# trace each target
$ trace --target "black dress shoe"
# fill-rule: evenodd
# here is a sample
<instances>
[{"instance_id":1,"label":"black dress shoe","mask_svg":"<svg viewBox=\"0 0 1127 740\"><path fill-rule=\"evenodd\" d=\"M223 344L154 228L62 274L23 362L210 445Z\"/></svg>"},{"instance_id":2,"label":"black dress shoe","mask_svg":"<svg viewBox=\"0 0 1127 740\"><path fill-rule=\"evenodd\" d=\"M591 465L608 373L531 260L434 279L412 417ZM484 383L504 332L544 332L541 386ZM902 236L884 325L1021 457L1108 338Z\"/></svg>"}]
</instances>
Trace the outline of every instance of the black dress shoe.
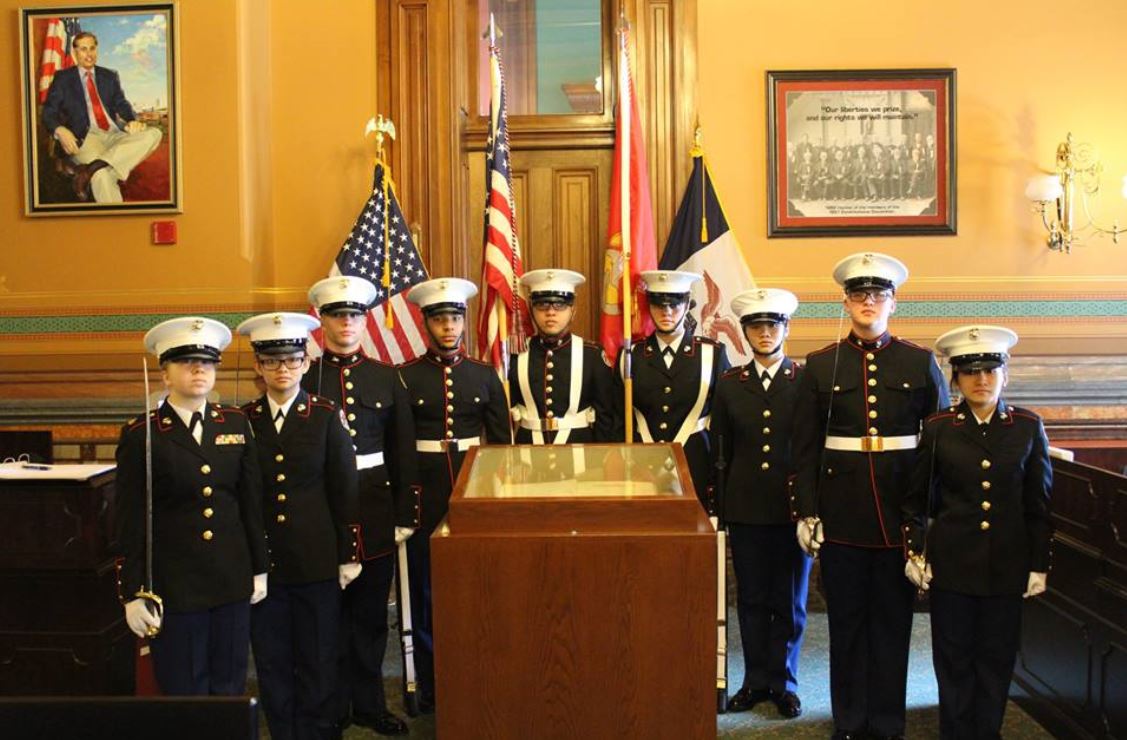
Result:
<instances>
[{"instance_id":1,"label":"black dress shoe","mask_svg":"<svg viewBox=\"0 0 1127 740\"><path fill-rule=\"evenodd\" d=\"M743 687L734 695L728 700L727 710L730 712L741 712L750 710L757 704L770 698L770 692L766 689L751 689L747 687Z\"/></svg>"},{"instance_id":2,"label":"black dress shoe","mask_svg":"<svg viewBox=\"0 0 1127 740\"><path fill-rule=\"evenodd\" d=\"M408 728L405 722L387 710L379 714L361 714L353 715L353 722L358 725L370 728L378 734L388 736L408 735Z\"/></svg>"},{"instance_id":3,"label":"black dress shoe","mask_svg":"<svg viewBox=\"0 0 1127 740\"><path fill-rule=\"evenodd\" d=\"M787 690L780 694L773 694L772 699L776 706L781 716L788 719L800 716L802 712L801 702L798 696L793 692Z\"/></svg>"}]
</instances>

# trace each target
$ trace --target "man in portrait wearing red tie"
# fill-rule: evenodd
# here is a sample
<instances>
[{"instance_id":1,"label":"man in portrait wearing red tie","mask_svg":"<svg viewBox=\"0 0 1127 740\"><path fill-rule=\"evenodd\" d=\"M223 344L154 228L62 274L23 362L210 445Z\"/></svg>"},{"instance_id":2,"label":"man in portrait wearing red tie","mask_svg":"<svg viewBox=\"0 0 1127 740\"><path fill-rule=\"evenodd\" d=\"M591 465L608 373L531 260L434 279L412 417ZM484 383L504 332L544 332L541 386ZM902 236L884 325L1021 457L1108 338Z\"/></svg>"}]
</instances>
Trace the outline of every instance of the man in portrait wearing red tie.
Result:
<instances>
[{"instance_id":1,"label":"man in portrait wearing red tie","mask_svg":"<svg viewBox=\"0 0 1127 740\"><path fill-rule=\"evenodd\" d=\"M125 95L117 71L97 66L98 40L93 33L83 32L76 35L72 43L73 53L77 66L59 71L52 80L42 112L43 123L75 166L73 184L77 200L84 201L93 200L98 203L120 203L123 199L118 183L127 179L131 171L154 151L160 142L162 133L139 120Z\"/></svg>"}]
</instances>

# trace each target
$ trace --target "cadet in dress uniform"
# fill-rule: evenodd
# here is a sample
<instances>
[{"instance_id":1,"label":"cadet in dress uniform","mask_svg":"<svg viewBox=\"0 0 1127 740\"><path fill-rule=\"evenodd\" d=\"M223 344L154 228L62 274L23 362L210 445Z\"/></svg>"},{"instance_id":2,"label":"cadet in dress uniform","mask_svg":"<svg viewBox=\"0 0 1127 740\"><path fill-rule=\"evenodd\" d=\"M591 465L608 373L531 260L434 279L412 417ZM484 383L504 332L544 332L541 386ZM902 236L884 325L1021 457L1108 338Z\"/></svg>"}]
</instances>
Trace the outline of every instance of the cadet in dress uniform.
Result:
<instances>
[{"instance_id":1,"label":"cadet in dress uniform","mask_svg":"<svg viewBox=\"0 0 1127 740\"><path fill-rule=\"evenodd\" d=\"M631 366L633 379L634 442L680 442L684 448L696 494L710 515L715 512L710 490L711 473L709 434L707 428L713 392L720 375L731 368L724 347L720 342L687 333L685 324L690 306L691 285L701 277L691 272L663 270L642 271L651 316L656 326L655 332L645 340L632 346ZM624 361L620 351L614 376L615 399L623 398Z\"/></svg>"},{"instance_id":2,"label":"cadet in dress uniform","mask_svg":"<svg viewBox=\"0 0 1127 740\"><path fill-rule=\"evenodd\" d=\"M407 298L421 308L430 345L426 354L399 367L400 384L406 391L415 424L421 506L419 530L407 540L418 683L420 711L434 711L433 646L429 538L448 510L448 502L467 450L478 443L510 444L509 414L502 384L492 366L467 357L463 344L467 301L478 292L472 282L457 278L435 278L412 287Z\"/></svg>"},{"instance_id":3,"label":"cadet in dress uniform","mask_svg":"<svg viewBox=\"0 0 1127 740\"><path fill-rule=\"evenodd\" d=\"M1040 418L1031 411L1007 405L1001 395L1007 381L1006 361L1018 335L1001 326L963 326L937 338L937 350L951 359L952 383L964 398L961 403L927 419L908 494L903 504L907 577L922 590L930 589L933 660L939 688L940 732L942 738L999 738L1020 637L1022 598L1044 593L1050 561L1051 526L1049 512L1052 473L1046 435Z\"/></svg>"},{"instance_id":4,"label":"cadet in dress uniform","mask_svg":"<svg viewBox=\"0 0 1127 740\"><path fill-rule=\"evenodd\" d=\"M880 253L850 255L835 266L834 278L845 290L843 305L852 325L848 337L808 355L796 403L793 449L797 473L793 503L800 545L809 552L821 551L822 581L827 602L830 639L831 698L836 737L900 737L904 732L907 667L914 593L902 576L903 566L900 513L923 419L949 403L947 389L932 352L888 334L888 321L896 306L895 291L908 275L902 262Z\"/></svg>"},{"instance_id":5,"label":"cadet in dress uniform","mask_svg":"<svg viewBox=\"0 0 1127 740\"><path fill-rule=\"evenodd\" d=\"M250 605L266 597L268 557L262 514L261 477L250 424L241 409L209 403L222 350L231 342L231 332L225 325L207 318L185 317L162 322L145 334L145 348L158 357L168 396L147 418L152 438L152 589L163 601L163 616L150 612L143 598L131 598L143 590L145 573L146 417L134 420L123 426L117 452L116 538L122 557L118 562L119 589L130 629L143 638L152 627L160 632L150 642L155 678L164 695L241 695L246 689Z\"/></svg>"},{"instance_id":6,"label":"cadet in dress uniform","mask_svg":"<svg viewBox=\"0 0 1127 740\"><path fill-rule=\"evenodd\" d=\"M783 354L790 320L799 303L793 293L779 289L751 289L738 294L731 302L732 312L739 317L754 359L743 367L734 368L721 377L715 392L710 431L729 470L723 491L718 492L721 519L728 527L737 586L737 607L745 664L744 686L729 700L728 711L745 711L770 698L784 717L791 718L801 715L801 703L797 693L798 660L806 621L807 588L812 559L797 544L790 512L787 476L792 466L790 445L798 383L802 367Z\"/></svg>"},{"instance_id":7,"label":"cadet in dress uniform","mask_svg":"<svg viewBox=\"0 0 1127 740\"><path fill-rule=\"evenodd\" d=\"M570 326L574 313L575 289L586 280L580 273L562 269L541 269L528 272L521 279L521 284L528 295L537 334L531 339L527 350L511 357L509 368L510 396L517 444L557 444L612 441L614 429L614 409L611 396L612 374L599 345L571 333Z\"/></svg>"},{"instance_id":8,"label":"cadet in dress uniform","mask_svg":"<svg viewBox=\"0 0 1127 740\"><path fill-rule=\"evenodd\" d=\"M361 573L342 594L337 715L342 725L357 723L385 735L407 734L407 724L388 710L381 672L388 638L388 601L395 570L395 545L417 525L418 499L409 482L414 479L414 433L411 415L394 367L367 357L361 347L368 309L376 299L376 288L370 281L354 276L336 276L316 282L309 291L309 302L320 311L325 348L322 357L315 360L302 381L303 388L311 394L332 400L343 413L357 458Z\"/></svg>"},{"instance_id":9,"label":"cadet in dress uniform","mask_svg":"<svg viewBox=\"0 0 1127 740\"><path fill-rule=\"evenodd\" d=\"M237 333L248 335L255 354L255 371L265 382L266 394L243 407L255 432L259 463L263 476L264 508L271 560L268 597L251 609L251 638L261 696L271 738L339 738L334 698L337 681L341 590L360 573L355 452L338 408L329 400L300 389L300 381L311 365L305 348L309 332L320 324L308 314L272 313L251 317L238 326Z\"/></svg>"}]
</instances>

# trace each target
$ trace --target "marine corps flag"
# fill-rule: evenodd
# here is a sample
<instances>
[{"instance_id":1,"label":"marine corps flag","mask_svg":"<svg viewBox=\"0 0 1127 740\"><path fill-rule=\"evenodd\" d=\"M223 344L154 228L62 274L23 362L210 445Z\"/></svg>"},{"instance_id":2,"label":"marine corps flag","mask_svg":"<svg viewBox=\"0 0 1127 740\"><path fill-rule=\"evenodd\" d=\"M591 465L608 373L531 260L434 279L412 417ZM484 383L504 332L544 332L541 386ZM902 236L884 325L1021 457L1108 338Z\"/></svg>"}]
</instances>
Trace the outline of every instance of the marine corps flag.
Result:
<instances>
[{"instance_id":1,"label":"marine corps flag","mask_svg":"<svg viewBox=\"0 0 1127 740\"><path fill-rule=\"evenodd\" d=\"M659 269L682 270L700 274L703 279L695 283L692 291L696 307L692 312L698 324L697 334L724 343L733 366L743 364L750 360L741 330L739 317L732 314L729 302L738 292L755 287L755 282L735 236L729 226L713 185L703 153L698 144L692 150L693 170L662 255Z\"/></svg>"},{"instance_id":2,"label":"marine corps flag","mask_svg":"<svg viewBox=\"0 0 1127 740\"><path fill-rule=\"evenodd\" d=\"M643 270L657 269L656 242L644 143L633 86L628 47L628 29L624 27L619 32L618 77L618 99L616 107L616 139L611 187L608 241L605 252L603 289L604 293L600 340L607 357L613 359L624 342L626 330L623 323L624 312L631 316L631 336L637 341L651 333L654 328L639 275ZM623 296L624 281L632 287L630 296Z\"/></svg>"}]
</instances>

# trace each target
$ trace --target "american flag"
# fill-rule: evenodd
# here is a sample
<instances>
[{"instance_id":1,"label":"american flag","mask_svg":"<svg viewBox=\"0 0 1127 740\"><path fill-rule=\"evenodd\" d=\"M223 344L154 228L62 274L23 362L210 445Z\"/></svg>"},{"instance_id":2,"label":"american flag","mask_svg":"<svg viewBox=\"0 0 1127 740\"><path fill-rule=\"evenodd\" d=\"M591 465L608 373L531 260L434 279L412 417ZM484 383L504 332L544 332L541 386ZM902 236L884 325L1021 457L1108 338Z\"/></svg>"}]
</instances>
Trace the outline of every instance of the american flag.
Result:
<instances>
[{"instance_id":1,"label":"american flag","mask_svg":"<svg viewBox=\"0 0 1127 740\"><path fill-rule=\"evenodd\" d=\"M421 314L416 306L406 300L406 293L414 285L429 278L395 195L394 186L386 165L380 158L376 163L371 194L330 270L329 275L352 275L367 279L377 286L377 302L367 314L367 331L361 343L368 356L396 365L411 360L425 353L427 347ZM319 346L322 342L319 330L313 334Z\"/></svg>"},{"instance_id":2,"label":"american flag","mask_svg":"<svg viewBox=\"0 0 1127 740\"><path fill-rule=\"evenodd\" d=\"M531 328L527 304L513 289L524 272L519 241L516 231L515 204L512 196L510 151L506 107L506 94L499 50L494 42L490 46L491 102L490 126L486 152L486 194L482 278L483 293L478 331L480 357L493 365L503 376L507 375L508 352L520 352Z\"/></svg>"},{"instance_id":3,"label":"american flag","mask_svg":"<svg viewBox=\"0 0 1127 740\"><path fill-rule=\"evenodd\" d=\"M40 69L38 98L41 104L45 102L49 88L57 71L75 66L75 62L70 52L72 40L81 30L77 16L67 18L50 18L47 23Z\"/></svg>"}]
</instances>

